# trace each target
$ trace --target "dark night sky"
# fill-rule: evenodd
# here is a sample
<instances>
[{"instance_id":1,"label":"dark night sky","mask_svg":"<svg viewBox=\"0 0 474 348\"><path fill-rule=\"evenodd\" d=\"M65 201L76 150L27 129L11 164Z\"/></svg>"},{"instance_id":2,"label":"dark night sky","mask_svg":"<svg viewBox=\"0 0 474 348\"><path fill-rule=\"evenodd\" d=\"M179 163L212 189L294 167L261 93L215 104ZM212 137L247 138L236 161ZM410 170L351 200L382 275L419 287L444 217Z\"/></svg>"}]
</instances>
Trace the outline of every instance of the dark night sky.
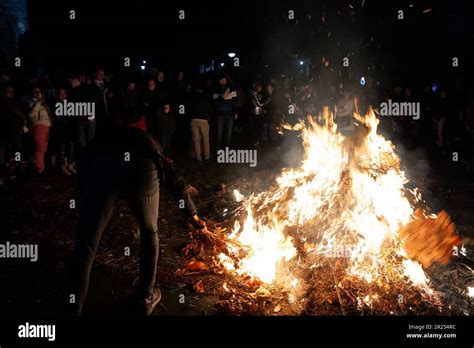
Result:
<instances>
[{"instance_id":1,"label":"dark night sky","mask_svg":"<svg viewBox=\"0 0 474 348\"><path fill-rule=\"evenodd\" d=\"M244 1L170 1L165 5L165 1L49 1L29 0L30 33L25 45L24 54L31 56L33 60L52 65L83 65L118 64L123 56L152 59L156 59L153 64L171 67L193 65L231 50L239 52L243 64L267 64L271 57L297 53L304 56L317 57L321 55L338 57L349 52L354 52L359 63L367 64L374 60L391 68L391 73L437 73L447 76L451 73L446 67L452 56L458 55L467 65L472 66L471 46L474 38L473 12L469 9L469 1L437 1L427 0L393 1L359 0ZM295 10L296 21L289 21L284 17L289 9ZM396 20L396 12L399 8L405 10L405 21ZM187 21L179 21L177 14L179 9L185 9ZM77 19L71 22L67 16L70 9L76 10ZM421 13L426 9L433 9L428 13Z\"/></svg>"}]
</instances>

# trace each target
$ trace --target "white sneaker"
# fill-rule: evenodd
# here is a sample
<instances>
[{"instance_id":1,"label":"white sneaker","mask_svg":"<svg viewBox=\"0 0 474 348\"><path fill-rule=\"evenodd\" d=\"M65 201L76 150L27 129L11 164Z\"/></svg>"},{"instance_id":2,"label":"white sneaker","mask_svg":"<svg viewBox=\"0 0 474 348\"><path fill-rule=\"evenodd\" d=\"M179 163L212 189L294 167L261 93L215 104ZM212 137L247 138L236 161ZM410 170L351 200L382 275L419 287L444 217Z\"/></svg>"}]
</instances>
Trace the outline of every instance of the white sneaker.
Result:
<instances>
[{"instance_id":1,"label":"white sneaker","mask_svg":"<svg viewBox=\"0 0 474 348\"><path fill-rule=\"evenodd\" d=\"M75 174L77 174L77 171L75 169L73 164L68 164L67 169L70 173Z\"/></svg>"},{"instance_id":2,"label":"white sneaker","mask_svg":"<svg viewBox=\"0 0 474 348\"><path fill-rule=\"evenodd\" d=\"M72 174L71 173L70 170L69 172L65 165L62 165L61 168L61 170L63 174L68 176Z\"/></svg>"}]
</instances>

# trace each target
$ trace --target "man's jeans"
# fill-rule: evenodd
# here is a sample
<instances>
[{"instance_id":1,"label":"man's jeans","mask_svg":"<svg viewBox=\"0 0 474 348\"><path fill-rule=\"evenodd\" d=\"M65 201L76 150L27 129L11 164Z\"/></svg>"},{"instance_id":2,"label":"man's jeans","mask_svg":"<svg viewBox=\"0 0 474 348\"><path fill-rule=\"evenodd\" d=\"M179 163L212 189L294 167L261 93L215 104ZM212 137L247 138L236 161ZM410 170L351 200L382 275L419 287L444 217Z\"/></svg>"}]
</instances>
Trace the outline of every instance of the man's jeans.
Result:
<instances>
[{"instance_id":1,"label":"man's jeans","mask_svg":"<svg viewBox=\"0 0 474 348\"><path fill-rule=\"evenodd\" d=\"M158 173L152 161L143 159L138 165L135 161L133 166L122 160L101 158L93 161L81 181L80 211L72 269L68 297L68 309L72 315L80 315L88 289L90 275L92 266L102 234L111 216L117 199L121 197L125 198L128 204L138 221L140 232L140 295L143 298L152 294L156 279L156 273L159 250L159 240L157 230L157 225L159 202L159 190ZM71 304L71 294L76 302Z\"/></svg>"},{"instance_id":2,"label":"man's jeans","mask_svg":"<svg viewBox=\"0 0 474 348\"><path fill-rule=\"evenodd\" d=\"M78 138L80 147L83 148L95 137L96 129L96 121L82 120L81 119L78 123L77 127L78 133Z\"/></svg>"},{"instance_id":3,"label":"man's jeans","mask_svg":"<svg viewBox=\"0 0 474 348\"><path fill-rule=\"evenodd\" d=\"M218 115L217 118L217 148L222 149L224 144L224 147L230 147L232 136L234 117L233 115Z\"/></svg>"},{"instance_id":4,"label":"man's jeans","mask_svg":"<svg viewBox=\"0 0 474 348\"><path fill-rule=\"evenodd\" d=\"M59 146L59 160L61 165L73 164L74 160L74 143L72 142L68 142L66 143L61 143Z\"/></svg>"}]
</instances>

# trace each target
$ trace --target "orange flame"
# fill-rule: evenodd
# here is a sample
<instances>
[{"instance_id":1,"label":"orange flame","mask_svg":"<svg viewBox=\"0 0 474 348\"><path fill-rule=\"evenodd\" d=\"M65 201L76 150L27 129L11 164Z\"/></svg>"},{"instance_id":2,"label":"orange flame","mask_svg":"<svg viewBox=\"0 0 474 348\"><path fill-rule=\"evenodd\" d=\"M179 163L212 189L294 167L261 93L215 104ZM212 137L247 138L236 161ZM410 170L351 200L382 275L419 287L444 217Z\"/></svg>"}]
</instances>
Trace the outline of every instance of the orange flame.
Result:
<instances>
[{"instance_id":1,"label":"orange flame","mask_svg":"<svg viewBox=\"0 0 474 348\"><path fill-rule=\"evenodd\" d=\"M408 179L400 168L400 160L394 150L394 145L377 133L378 120L371 107L366 117L354 112L354 117L360 124L353 137L346 137L339 133L328 108L324 108L321 117L315 118L309 116L306 122L301 121L294 126L282 125L285 129L300 130L305 151L301 167L296 169L285 169L276 180L276 185L267 191L252 195L245 199L247 215L243 224L237 222L229 238L241 244L240 248L233 244L228 247L241 258L237 266L224 254L219 255L221 262L230 270L260 278L265 283L281 280L297 285L297 277L291 274L289 279L278 279L280 270L284 264L298 255L293 238L307 239L312 247L305 250L322 255L330 254L342 246L348 250L348 274L370 282L390 282L390 277L407 277L413 285L430 293L429 281L419 263L405 250L404 240L398 232L414 220L414 203L406 197ZM297 235L287 232L296 226L299 231ZM242 195L236 190L236 199L242 201ZM397 270L387 274L387 265ZM415 201L420 199L419 193L415 192ZM374 299L365 298L366 303ZM453 238L446 243L454 242Z\"/></svg>"}]
</instances>

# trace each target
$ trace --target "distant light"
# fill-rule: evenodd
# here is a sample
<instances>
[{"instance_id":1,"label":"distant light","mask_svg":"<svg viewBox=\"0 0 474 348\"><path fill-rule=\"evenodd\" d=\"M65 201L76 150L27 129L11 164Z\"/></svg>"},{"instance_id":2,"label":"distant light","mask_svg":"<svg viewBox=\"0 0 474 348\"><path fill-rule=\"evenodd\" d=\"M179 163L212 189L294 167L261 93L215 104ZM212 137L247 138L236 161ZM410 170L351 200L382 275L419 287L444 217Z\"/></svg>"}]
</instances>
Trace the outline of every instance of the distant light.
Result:
<instances>
[{"instance_id":1,"label":"distant light","mask_svg":"<svg viewBox=\"0 0 474 348\"><path fill-rule=\"evenodd\" d=\"M299 63L300 65L304 65L304 61L301 60Z\"/></svg>"},{"instance_id":2,"label":"distant light","mask_svg":"<svg viewBox=\"0 0 474 348\"><path fill-rule=\"evenodd\" d=\"M235 54L237 53L231 52L229 54L228 52L228 57L233 58L237 55Z\"/></svg>"},{"instance_id":3,"label":"distant light","mask_svg":"<svg viewBox=\"0 0 474 348\"><path fill-rule=\"evenodd\" d=\"M437 84L435 83L434 82L431 88L433 92L436 92L438 88Z\"/></svg>"},{"instance_id":4,"label":"distant light","mask_svg":"<svg viewBox=\"0 0 474 348\"><path fill-rule=\"evenodd\" d=\"M224 63L220 63L220 66L223 67L224 67L225 64Z\"/></svg>"},{"instance_id":5,"label":"distant light","mask_svg":"<svg viewBox=\"0 0 474 348\"><path fill-rule=\"evenodd\" d=\"M146 60L143 60L142 63L145 64L147 63Z\"/></svg>"},{"instance_id":6,"label":"distant light","mask_svg":"<svg viewBox=\"0 0 474 348\"><path fill-rule=\"evenodd\" d=\"M363 87L366 83L365 77L361 77L360 82L360 83Z\"/></svg>"},{"instance_id":7,"label":"distant light","mask_svg":"<svg viewBox=\"0 0 474 348\"><path fill-rule=\"evenodd\" d=\"M141 65L140 68L141 70L145 70L146 69L145 65Z\"/></svg>"}]
</instances>

